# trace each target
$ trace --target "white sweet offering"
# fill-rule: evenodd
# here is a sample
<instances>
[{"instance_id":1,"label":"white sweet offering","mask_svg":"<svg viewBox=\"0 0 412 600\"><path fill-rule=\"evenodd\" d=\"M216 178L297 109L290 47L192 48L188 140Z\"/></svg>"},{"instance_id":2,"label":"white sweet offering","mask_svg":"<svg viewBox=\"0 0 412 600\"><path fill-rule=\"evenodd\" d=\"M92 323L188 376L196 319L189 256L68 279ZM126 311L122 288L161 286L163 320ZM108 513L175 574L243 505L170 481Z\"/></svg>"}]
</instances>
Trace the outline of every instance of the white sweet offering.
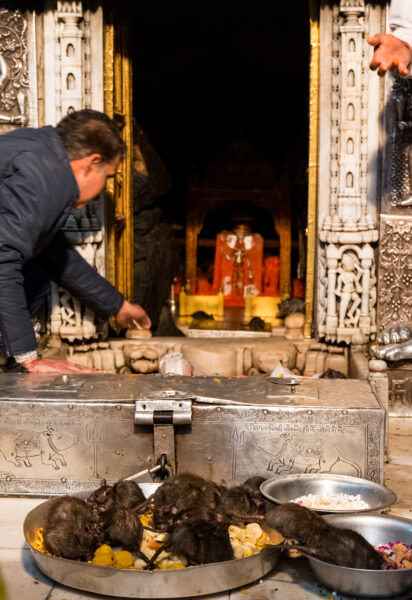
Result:
<instances>
[{"instance_id":1,"label":"white sweet offering","mask_svg":"<svg viewBox=\"0 0 412 600\"><path fill-rule=\"evenodd\" d=\"M369 504L365 502L360 494L354 495L339 493L332 494L324 493L319 493L315 494L306 494L290 501L299 504L308 508L338 510L361 509L370 508Z\"/></svg>"}]
</instances>

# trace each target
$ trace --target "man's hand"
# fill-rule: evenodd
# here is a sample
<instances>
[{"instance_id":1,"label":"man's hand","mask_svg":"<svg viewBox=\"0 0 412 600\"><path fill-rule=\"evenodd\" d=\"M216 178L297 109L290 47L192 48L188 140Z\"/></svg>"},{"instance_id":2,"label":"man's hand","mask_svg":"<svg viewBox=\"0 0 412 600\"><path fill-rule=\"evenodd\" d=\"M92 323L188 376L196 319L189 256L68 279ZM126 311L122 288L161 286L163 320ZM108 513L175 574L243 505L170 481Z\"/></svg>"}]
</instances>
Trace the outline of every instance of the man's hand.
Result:
<instances>
[{"instance_id":1,"label":"man's hand","mask_svg":"<svg viewBox=\"0 0 412 600\"><path fill-rule=\"evenodd\" d=\"M409 75L408 66L411 60L411 47L404 41L390 34L377 34L368 38L366 42L375 47L373 56L370 65L371 70L378 70L378 75L382 77L389 71L398 71L402 75Z\"/></svg>"},{"instance_id":2,"label":"man's hand","mask_svg":"<svg viewBox=\"0 0 412 600\"><path fill-rule=\"evenodd\" d=\"M136 328L136 322L142 329L149 329L151 326L151 321L145 311L141 306L136 304L132 304L125 300L123 304L116 315L116 320L122 327L127 328Z\"/></svg>"},{"instance_id":3,"label":"man's hand","mask_svg":"<svg viewBox=\"0 0 412 600\"><path fill-rule=\"evenodd\" d=\"M105 373L105 371L96 369L89 368L74 364L65 360L42 358L30 365L21 364L27 368L30 373L49 373L72 374L76 374Z\"/></svg>"}]
</instances>

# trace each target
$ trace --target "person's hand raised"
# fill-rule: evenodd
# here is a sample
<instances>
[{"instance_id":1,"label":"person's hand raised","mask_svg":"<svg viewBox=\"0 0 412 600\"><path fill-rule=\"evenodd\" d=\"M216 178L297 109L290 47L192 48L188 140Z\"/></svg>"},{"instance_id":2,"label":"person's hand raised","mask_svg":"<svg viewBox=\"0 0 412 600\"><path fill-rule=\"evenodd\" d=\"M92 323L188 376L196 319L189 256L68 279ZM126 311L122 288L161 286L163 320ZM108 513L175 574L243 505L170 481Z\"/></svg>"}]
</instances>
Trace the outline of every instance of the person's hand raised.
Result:
<instances>
[{"instance_id":1,"label":"person's hand raised","mask_svg":"<svg viewBox=\"0 0 412 600\"><path fill-rule=\"evenodd\" d=\"M393 35L380 33L367 38L367 42L375 48L373 56L370 65L371 70L377 70L379 76L384 76L387 71L399 72L402 75L409 75L408 66L411 60L411 48L407 43Z\"/></svg>"}]
</instances>

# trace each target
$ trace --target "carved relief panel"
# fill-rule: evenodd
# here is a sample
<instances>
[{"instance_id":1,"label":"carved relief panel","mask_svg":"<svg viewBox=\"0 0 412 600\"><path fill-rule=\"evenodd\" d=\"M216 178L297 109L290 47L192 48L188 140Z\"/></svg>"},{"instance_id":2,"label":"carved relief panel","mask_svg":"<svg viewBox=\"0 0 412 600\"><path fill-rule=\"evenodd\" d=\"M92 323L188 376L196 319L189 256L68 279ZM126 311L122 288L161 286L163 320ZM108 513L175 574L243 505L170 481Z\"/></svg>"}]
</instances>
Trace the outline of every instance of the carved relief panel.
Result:
<instances>
[{"instance_id":1,"label":"carved relief panel","mask_svg":"<svg viewBox=\"0 0 412 600\"><path fill-rule=\"evenodd\" d=\"M20 10L11 10L0 6L0 134L16 127L30 125L37 126L37 84L35 68L34 23L34 15L28 12L23 14Z\"/></svg>"}]
</instances>

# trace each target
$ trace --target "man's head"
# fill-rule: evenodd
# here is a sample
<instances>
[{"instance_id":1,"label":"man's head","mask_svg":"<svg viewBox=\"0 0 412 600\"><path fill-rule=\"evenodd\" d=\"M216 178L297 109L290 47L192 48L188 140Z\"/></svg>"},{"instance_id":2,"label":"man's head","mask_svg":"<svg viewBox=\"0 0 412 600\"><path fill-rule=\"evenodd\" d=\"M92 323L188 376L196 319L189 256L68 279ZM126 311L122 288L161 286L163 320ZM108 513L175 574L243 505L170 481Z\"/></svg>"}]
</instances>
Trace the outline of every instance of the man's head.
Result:
<instances>
[{"instance_id":1,"label":"man's head","mask_svg":"<svg viewBox=\"0 0 412 600\"><path fill-rule=\"evenodd\" d=\"M72 169L78 185L80 194L75 206L81 208L100 193L104 187L107 177L114 176L121 158L126 148L117 126L108 116L103 113L89 109L85 109L77 112L70 113L59 122L56 127L57 132L68 155Z\"/></svg>"}]
</instances>

